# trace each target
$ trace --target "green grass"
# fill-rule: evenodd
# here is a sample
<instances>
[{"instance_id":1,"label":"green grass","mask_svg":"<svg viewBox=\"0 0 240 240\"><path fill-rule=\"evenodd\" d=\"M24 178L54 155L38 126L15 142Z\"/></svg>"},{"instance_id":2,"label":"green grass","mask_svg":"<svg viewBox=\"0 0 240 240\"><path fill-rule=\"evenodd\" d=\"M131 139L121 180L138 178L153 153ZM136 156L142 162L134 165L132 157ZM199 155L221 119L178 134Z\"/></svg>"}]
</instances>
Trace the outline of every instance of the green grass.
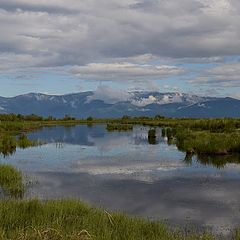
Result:
<instances>
[{"instance_id":1,"label":"green grass","mask_svg":"<svg viewBox=\"0 0 240 240\"><path fill-rule=\"evenodd\" d=\"M152 222L138 218L132 218L120 213L109 213L103 210L91 207L78 201L70 200L58 200L42 202L37 200L25 201L7 200L9 201L0 201L0 239L32 239L36 240L51 239L55 240L64 239L74 240L81 239L112 240L178 240L182 239L189 240L199 240L197 239L208 240L213 239L210 235L181 236L180 232L176 233L167 229L165 225L159 222Z\"/></svg>"},{"instance_id":2,"label":"green grass","mask_svg":"<svg viewBox=\"0 0 240 240\"><path fill-rule=\"evenodd\" d=\"M128 131L133 130L133 125L131 124L107 124L106 129L109 131Z\"/></svg>"},{"instance_id":3,"label":"green grass","mask_svg":"<svg viewBox=\"0 0 240 240\"><path fill-rule=\"evenodd\" d=\"M188 153L206 154L211 155L224 155L236 153L240 153L240 133L214 133L207 131L195 131L180 129L176 131L176 135L177 142L176 142L178 149L179 149Z\"/></svg>"},{"instance_id":4,"label":"green grass","mask_svg":"<svg viewBox=\"0 0 240 240\"><path fill-rule=\"evenodd\" d=\"M1 163L0 168L0 190L1 188L4 192L4 196L5 195L12 197L16 197L17 198L22 197L25 189L23 182L23 180L22 173L13 167L8 165L2 165Z\"/></svg>"}]
</instances>

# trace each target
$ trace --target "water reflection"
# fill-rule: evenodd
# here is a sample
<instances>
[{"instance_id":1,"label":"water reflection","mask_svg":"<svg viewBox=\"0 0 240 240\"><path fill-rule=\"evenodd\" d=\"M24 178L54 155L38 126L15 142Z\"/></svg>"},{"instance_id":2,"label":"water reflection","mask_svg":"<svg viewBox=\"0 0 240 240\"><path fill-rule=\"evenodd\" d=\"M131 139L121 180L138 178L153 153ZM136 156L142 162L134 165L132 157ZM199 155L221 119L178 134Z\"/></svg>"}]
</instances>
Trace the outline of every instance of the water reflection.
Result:
<instances>
[{"instance_id":1,"label":"water reflection","mask_svg":"<svg viewBox=\"0 0 240 240\"><path fill-rule=\"evenodd\" d=\"M223 168L228 164L239 164L240 162L240 154L234 154L232 155L226 155L214 156L202 155L198 155L197 159L201 164L208 165L212 165L218 168Z\"/></svg>"},{"instance_id":2,"label":"water reflection","mask_svg":"<svg viewBox=\"0 0 240 240\"><path fill-rule=\"evenodd\" d=\"M112 155L116 157L120 154L124 155L127 159L131 159L138 154L138 158L145 160L148 159L148 161L160 159L161 161L171 156L173 160L170 162L178 161L179 166L179 159L186 166L194 168L193 167L199 164L205 166L213 166L217 168L223 168L228 164L234 163L239 165L240 161L240 155L213 156L203 155L187 154L183 158L184 154L176 149L176 140L172 135L172 130L169 128L162 129L158 128L151 128L144 126L135 126L132 132L107 132L104 125L90 125L80 125L56 126L46 127L34 132L29 133L27 137L31 140L48 144L54 143L54 146L58 149L62 149L71 145L81 146L82 150L87 147L87 156L91 157ZM0 154L6 157L16 153L16 143L12 143L13 139L12 137L7 137L0 145ZM26 148L26 146L19 144L19 148ZM92 153L88 151L91 146ZM137 149L139 145L141 148Z\"/></svg>"},{"instance_id":3,"label":"water reflection","mask_svg":"<svg viewBox=\"0 0 240 240\"><path fill-rule=\"evenodd\" d=\"M16 152L16 145L15 147L8 145L3 145L5 146L1 146L0 149L0 154L4 155L2 156L5 157L12 155Z\"/></svg>"},{"instance_id":4,"label":"water reflection","mask_svg":"<svg viewBox=\"0 0 240 240\"><path fill-rule=\"evenodd\" d=\"M38 140L38 141L50 143L55 142L62 142L70 144L84 145L88 146L92 146L95 144L89 139L92 137L96 138L100 138L104 137L105 133L105 130L103 126L99 125L94 125L94 127L87 125L82 125L74 126L70 125L68 126L57 126L47 127L40 130L28 134L28 137L33 140Z\"/></svg>"},{"instance_id":5,"label":"water reflection","mask_svg":"<svg viewBox=\"0 0 240 240\"><path fill-rule=\"evenodd\" d=\"M182 223L189 219L197 224L220 227L225 226L231 228L235 223L240 222L239 212L240 192L239 188L240 178L240 160L238 155L213 157L205 156L187 155L177 149L174 138L166 134L162 137L162 129L156 128L154 132L154 142L149 142L149 127L135 126L133 131L123 132L107 132L104 125L80 125L67 127L59 126L45 128L29 133L28 137L32 140L36 140L47 143L45 145L23 149L17 149L15 154L4 158L0 155L0 161L10 163L25 172L37 182L25 195L26 198L37 197L44 199L59 198L79 198L98 205L112 209L124 210L129 213L145 216L155 219L168 219L172 222Z\"/></svg>"},{"instance_id":6,"label":"water reflection","mask_svg":"<svg viewBox=\"0 0 240 240\"><path fill-rule=\"evenodd\" d=\"M25 188L23 181L22 174L20 171L13 167L14 166L4 164L0 164L0 199L3 198L21 198L24 196Z\"/></svg>"},{"instance_id":7,"label":"water reflection","mask_svg":"<svg viewBox=\"0 0 240 240\"><path fill-rule=\"evenodd\" d=\"M157 144L156 135L156 129L154 128L152 128L148 130L148 140L149 144L153 144L151 145Z\"/></svg>"},{"instance_id":8,"label":"water reflection","mask_svg":"<svg viewBox=\"0 0 240 240\"><path fill-rule=\"evenodd\" d=\"M211 165L219 169L223 168L228 164L240 164L240 154L222 155L213 155L199 154L195 156L195 154L187 153L184 159L184 161L187 165L191 166L195 161L201 164L206 166Z\"/></svg>"}]
</instances>

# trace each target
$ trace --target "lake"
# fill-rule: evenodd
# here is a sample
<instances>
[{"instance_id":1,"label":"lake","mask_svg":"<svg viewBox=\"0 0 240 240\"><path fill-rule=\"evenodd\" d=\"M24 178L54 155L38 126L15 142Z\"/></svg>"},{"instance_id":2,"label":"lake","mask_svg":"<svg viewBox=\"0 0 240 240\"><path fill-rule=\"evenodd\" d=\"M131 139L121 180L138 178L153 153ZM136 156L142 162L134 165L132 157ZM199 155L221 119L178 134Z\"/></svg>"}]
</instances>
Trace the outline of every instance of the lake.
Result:
<instances>
[{"instance_id":1,"label":"lake","mask_svg":"<svg viewBox=\"0 0 240 240\"><path fill-rule=\"evenodd\" d=\"M0 154L0 162L11 164L22 170L31 183L25 194L25 198L55 199L72 198L77 198L97 206L103 207L109 210L120 210L132 215L142 216L152 220L160 219L168 221L171 225L190 226L197 229L208 228L215 233L227 234L240 223L240 174L239 155L226 157L222 156L215 158L207 156L186 158L184 153L179 151L175 145L168 142L166 138L162 137L161 129L156 129L156 144L149 144L148 137L148 127L135 126L133 131L121 132L108 132L105 125L78 125L66 127L60 126L46 127L34 132L29 133L28 137L33 140L39 140L46 143L40 146L17 150L13 155L5 157Z\"/></svg>"}]
</instances>

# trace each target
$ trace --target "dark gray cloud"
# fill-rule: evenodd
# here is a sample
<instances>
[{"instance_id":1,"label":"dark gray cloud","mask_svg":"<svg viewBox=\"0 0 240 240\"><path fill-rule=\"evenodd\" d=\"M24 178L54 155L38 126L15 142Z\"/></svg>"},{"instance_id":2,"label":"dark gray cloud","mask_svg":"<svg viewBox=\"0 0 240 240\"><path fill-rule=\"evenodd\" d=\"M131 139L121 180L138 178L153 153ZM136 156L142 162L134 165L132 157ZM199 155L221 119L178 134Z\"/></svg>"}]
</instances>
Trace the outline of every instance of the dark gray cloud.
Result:
<instances>
[{"instance_id":1,"label":"dark gray cloud","mask_svg":"<svg viewBox=\"0 0 240 240\"><path fill-rule=\"evenodd\" d=\"M53 4L42 1L39 1L34 3L34 1L17 1L13 0L11 1L5 0L1 0L1 9L3 9L7 11L15 11L19 9L24 10L22 11L41 12L46 12L56 14L71 14L76 13L78 12L73 9L69 9L63 6L62 7L57 5L58 4Z\"/></svg>"}]
</instances>

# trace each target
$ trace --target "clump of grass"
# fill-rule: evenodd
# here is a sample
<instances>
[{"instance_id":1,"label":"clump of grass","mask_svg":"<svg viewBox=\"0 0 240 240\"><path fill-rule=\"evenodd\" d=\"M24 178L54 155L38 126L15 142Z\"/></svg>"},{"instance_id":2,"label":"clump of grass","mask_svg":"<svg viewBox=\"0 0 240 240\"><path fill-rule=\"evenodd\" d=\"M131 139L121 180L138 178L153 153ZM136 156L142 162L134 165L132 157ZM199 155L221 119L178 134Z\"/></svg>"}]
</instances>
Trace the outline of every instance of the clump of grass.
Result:
<instances>
[{"instance_id":1,"label":"clump of grass","mask_svg":"<svg viewBox=\"0 0 240 240\"><path fill-rule=\"evenodd\" d=\"M25 134L20 134L18 138L17 143L18 147L23 148L23 149L28 147L35 146L40 144L42 144L36 141L29 140Z\"/></svg>"},{"instance_id":2,"label":"clump of grass","mask_svg":"<svg viewBox=\"0 0 240 240\"><path fill-rule=\"evenodd\" d=\"M37 200L25 201L0 201L0 233L1 239L33 239L37 240L48 239L70 239L75 240L79 239L110 240L140 240L178 240L182 239L189 240L199 240L197 239L209 240L214 238L208 235L196 236L181 236L181 234L170 231L161 222L150 222L150 221L138 218L131 218L123 214L117 213L111 213L98 209L90 207L78 201L66 200L51 201L41 202Z\"/></svg>"},{"instance_id":3,"label":"clump of grass","mask_svg":"<svg viewBox=\"0 0 240 240\"><path fill-rule=\"evenodd\" d=\"M240 153L240 134L238 133L214 133L206 131L197 131L185 130L181 129L183 130L178 130L176 134L177 142L177 146L179 149L188 153L206 154L213 155L225 155L235 153Z\"/></svg>"},{"instance_id":4,"label":"clump of grass","mask_svg":"<svg viewBox=\"0 0 240 240\"><path fill-rule=\"evenodd\" d=\"M1 166L0 164L0 186L6 195L10 195L9 196L18 198L23 196L24 192L24 187L22 173L15 168L9 165L2 164Z\"/></svg>"},{"instance_id":5,"label":"clump of grass","mask_svg":"<svg viewBox=\"0 0 240 240\"><path fill-rule=\"evenodd\" d=\"M109 131L128 131L133 130L133 125L131 124L107 124L106 129Z\"/></svg>"}]
</instances>

